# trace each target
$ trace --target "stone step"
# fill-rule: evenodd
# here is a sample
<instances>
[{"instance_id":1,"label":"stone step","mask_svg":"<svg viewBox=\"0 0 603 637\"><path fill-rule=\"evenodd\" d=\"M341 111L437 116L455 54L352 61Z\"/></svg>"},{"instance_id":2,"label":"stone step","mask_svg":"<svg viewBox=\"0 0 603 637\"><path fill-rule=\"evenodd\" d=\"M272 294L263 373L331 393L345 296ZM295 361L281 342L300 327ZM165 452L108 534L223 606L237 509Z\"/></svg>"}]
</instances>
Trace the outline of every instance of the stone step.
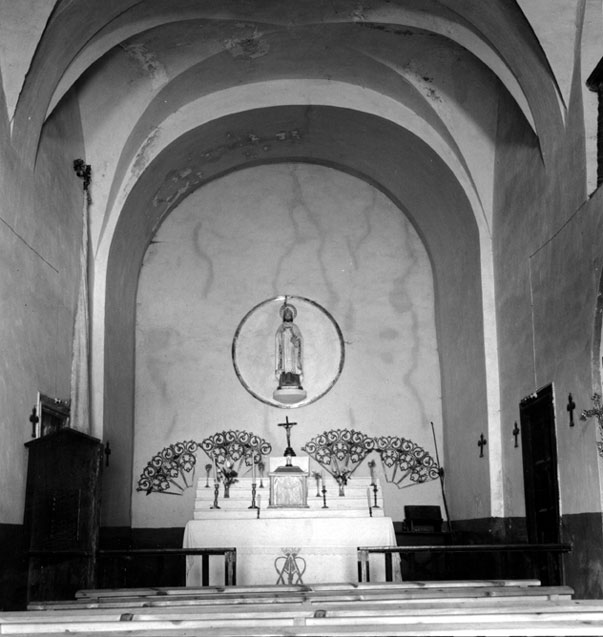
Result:
<instances>
[{"instance_id":1,"label":"stone step","mask_svg":"<svg viewBox=\"0 0 603 637\"><path fill-rule=\"evenodd\" d=\"M265 481L265 488L256 488L256 506L260 502L260 517L274 519L291 517L300 518L310 515L324 517L334 516L350 518L367 517L384 517L383 504L380 485L377 481L377 506L375 507L374 493L370 485L370 477L358 479L344 488L344 496L339 495L338 486L333 478L324 479L327 486L326 501L328 507L324 509L324 498L317 496L314 482L309 482L309 491L307 500L308 508L273 508L269 506L270 491L268 481ZM193 519L198 520L229 517L228 515L245 519L257 517L257 509L249 509L252 501L252 478L242 478L236 483L231 485L228 498L224 497L223 485L220 486L218 501L219 509L213 509L214 493L211 479L209 488L205 487L205 480L199 478L193 514ZM371 507L369 509L369 495Z\"/></svg>"},{"instance_id":2,"label":"stone step","mask_svg":"<svg viewBox=\"0 0 603 637\"><path fill-rule=\"evenodd\" d=\"M320 518L336 517L339 518L362 518L369 517L368 511L356 509L350 510L332 509L329 505L329 508L317 510L305 509L283 508L261 508L260 513L260 517L264 519L303 518L307 518L311 510L313 519ZM258 517L256 509L229 507L222 507L222 502L219 502L220 509L195 509L193 516L194 520L223 519L231 517L234 519L253 519ZM372 509L372 517L384 517L383 509Z\"/></svg>"}]
</instances>

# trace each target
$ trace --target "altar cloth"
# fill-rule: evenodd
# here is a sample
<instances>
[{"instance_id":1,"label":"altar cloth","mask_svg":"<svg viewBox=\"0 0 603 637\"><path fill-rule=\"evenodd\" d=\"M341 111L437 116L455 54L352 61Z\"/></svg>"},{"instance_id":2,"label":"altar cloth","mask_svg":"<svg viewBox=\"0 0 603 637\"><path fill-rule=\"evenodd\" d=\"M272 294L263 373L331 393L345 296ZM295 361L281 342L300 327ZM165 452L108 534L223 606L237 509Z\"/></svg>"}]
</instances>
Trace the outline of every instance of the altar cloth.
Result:
<instances>
[{"instance_id":1,"label":"altar cloth","mask_svg":"<svg viewBox=\"0 0 603 637\"><path fill-rule=\"evenodd\" d=\"M237 585L284 584L358 582L357 546L396 546L396 541L392 519L387 517L346 518L330 517L294 517L265 519L222 519L190 520L185 527L183 548L235 547L237 551ZM201 586L201 558L188 556L187 562L186 585ZM210 558L210 584L215 585L224 584L224 559L220 555ZM370 555L371 581L385 581L385 568L383 555ZM394 579L400 580L400 570L394 564Z\"/></svg>"}]
</instances>

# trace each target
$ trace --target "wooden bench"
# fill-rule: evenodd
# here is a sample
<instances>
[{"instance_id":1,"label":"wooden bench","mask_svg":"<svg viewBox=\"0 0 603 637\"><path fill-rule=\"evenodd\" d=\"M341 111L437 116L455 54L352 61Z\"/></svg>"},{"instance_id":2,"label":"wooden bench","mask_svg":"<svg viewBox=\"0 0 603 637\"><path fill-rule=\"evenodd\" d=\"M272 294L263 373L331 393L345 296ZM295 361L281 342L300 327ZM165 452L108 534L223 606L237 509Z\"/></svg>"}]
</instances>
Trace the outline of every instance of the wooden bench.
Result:
<instances>
[{"instance_id":1,"label":"wooden bench","mask_svg":"<svg viewBox=\"0 0 603 637\"><path fill-rule=\"evenodd\" d=\"M213 586L193 588L179 587L91 590L79 591L75 600L30 604L30 610L18 613L0 613L0 634L20 634L48 636L67 632L71 635L169 637L212 634L217 637L252 635L390 636L405 635L582 635L603 633L603 601L572 600L573 590L566 586L547 587L532 579L524 580L500 580L382 583L347 583L286 586Z\"/></svg>"}]
</instances>

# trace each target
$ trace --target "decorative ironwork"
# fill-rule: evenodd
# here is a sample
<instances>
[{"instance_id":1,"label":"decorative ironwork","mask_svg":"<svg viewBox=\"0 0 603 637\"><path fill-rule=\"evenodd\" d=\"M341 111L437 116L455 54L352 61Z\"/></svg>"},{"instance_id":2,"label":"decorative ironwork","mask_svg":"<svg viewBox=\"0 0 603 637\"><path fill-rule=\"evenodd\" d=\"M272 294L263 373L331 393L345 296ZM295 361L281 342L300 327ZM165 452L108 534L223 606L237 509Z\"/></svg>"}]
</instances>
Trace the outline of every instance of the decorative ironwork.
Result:
<instances>
[{"instance_id":1,"label":"decorative ironwork","mask_svg":"<svg viewBox=\"0 0 603 637\"><path fill-rule=\"evenodd\" d=\"M184 441L172 444L165 448L151 459L143 471L138 481L137 491L145 491L147 495L153 492L176 495L180 495L193 483L186 478L193 475L196 463L195 453L198 449L198 443L194 441Z\"/></svg>"},{"instance_id":2,"label":"decorative ironwork","mask_svg":"<svg viewBox=\"0 0 603 637\"><path fill-rule=\"evenodd\" d=\"M91 199L89 189L91 181L91 166L85 163L83 159L78 158L73 161L73 168L78 178L82 179L83 183L83 190L85 191L88 204L91 204Z\"/></svg>"},{"instance_id":3,"label":"decorative ironwork","mask_svg":"<svg viewBox=\"0 0 603 637\"><path fill-rule=\"evenodd\" d=\"M359 431L344 429L337 429L324 432L307 442L302 449L328 472L333 476L340 486L340 495L343 495L342 490L354 472L366 457L375 447L375 440Z\"/></svg>"},{"instance_id":4,"label":"decorative ironwork","mask_svg":"<svg viewBox=\"0 0 603 637\"><path fill-rule=\"evenodd\" d=\"M219 472L226 477L226 473L233 471L240 475L243 468L251 467L254 463L259 464L263 456L269 455L272 450L271 445L261 437L246 431L230 430L217 433L204 439L200 444L201 448L215 464Z\"/></svg>"},{"instance_id":5,"label":"decorative ironwork","mask_svg":"<svg viewBox=\"0 0 603 637\"><path fill-rule=\"evenodd\" d=\"M593 403L593 409L582 410L580 417L580 420L585 421L589 418L596 417L599 434L599 438L603 440L603 407L601 401L601 395L597 393L594 393L591 398ZM599 456L603 458L603 442L601 441L596 442Z\"/></svg>"},{"instance_id":6,"label":"decorative ironwork","mask_svg":"<svg viewBox=\"0 0 603 637\"><path fill-rule=\"evenodd\" d=\"M395 485L399 488L405 488L440 478L439 477L439 465L427 451L412 441L401 437L382 436L375 438L375 449L380 457L386 481Z\"/></svg>"}]
</instances>

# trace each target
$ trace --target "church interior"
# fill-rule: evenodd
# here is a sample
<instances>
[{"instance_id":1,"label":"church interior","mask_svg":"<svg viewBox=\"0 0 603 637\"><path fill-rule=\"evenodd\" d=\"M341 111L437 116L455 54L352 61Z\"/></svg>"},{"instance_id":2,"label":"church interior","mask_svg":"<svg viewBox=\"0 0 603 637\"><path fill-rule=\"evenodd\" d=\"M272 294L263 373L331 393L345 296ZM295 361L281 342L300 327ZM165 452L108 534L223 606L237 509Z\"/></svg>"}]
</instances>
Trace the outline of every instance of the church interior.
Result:
<instances>
[{"instance_id":1,"label":"church interior","mask_svg":"<svg viewBox=\"0 0 603 637\"><path fill-rule=\"evenodd\" d=\"M600 0L23 0L0 3L0 341L2 345L0 452L0 611L23 610L48 569L47 553L68 553L86 534L88 566L101 552L181 548L191 521L208 525L194 546L205 546L244 490L240 516L227 523L253 539L259 524L284 524L278 510L304 505L311 515L341 516L345 526L320 532L356 546L372 544L347 517L357 506L369 525L391 520L390 544L421 543L421 533L412 535L411 511L436 512L436 523L422 543L481 545L543 544L560 547L556 583L573 587L576 599L603 599L603 418L602 395L603 265L603 120L602 8ZM245 580L241 553L237 571L239 583L277 583L277 561L270 557L268 581ZM132 577L151 586L161 570L151 562ZM478 569L464 576L494 578ZM183 555L175 568L184 583ZM232 472L232 499L225 493ZM314 581L330 581L331 570Z\"/></svg>"}]
</instances>

